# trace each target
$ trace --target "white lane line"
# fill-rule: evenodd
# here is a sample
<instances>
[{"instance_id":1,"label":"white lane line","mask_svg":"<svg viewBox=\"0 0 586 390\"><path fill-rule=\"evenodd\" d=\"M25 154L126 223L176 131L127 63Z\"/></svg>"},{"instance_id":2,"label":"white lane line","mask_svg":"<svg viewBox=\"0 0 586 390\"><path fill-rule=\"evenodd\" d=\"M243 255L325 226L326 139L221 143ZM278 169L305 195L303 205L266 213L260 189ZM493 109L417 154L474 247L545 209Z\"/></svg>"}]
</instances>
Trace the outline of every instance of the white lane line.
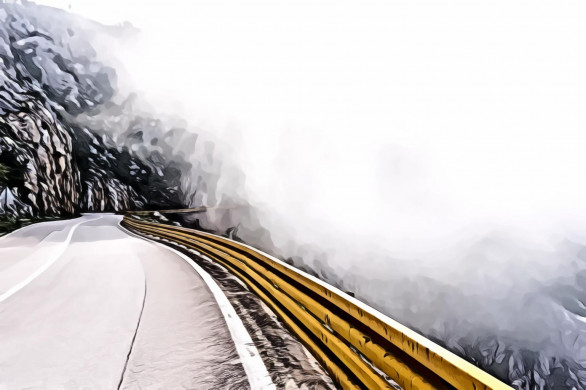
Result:
<instances>
[{"instance_id":1,"label":"white lane line","mask_svg":"<svg viewBox=\"0 0 586 390\"><path fill-rule=\"evenodd\" d=\"M74 232L78 226L88 221L89 220L83 220L73 226L70 231L65 241L61 245L58 252L51 257L40 267L26 278L6 291L0 295L0 303L4 301L25 287L29 284L40 275L44 272L60 258L66 250L72 238ZM93 219L89 221L95 220Z\"/></svg>"},{"instance_id":2,"label":"white lane line","mask_svg":"<svg viewBox=\"0 0 586 390\"><path fill-rule=\"evenodd\" d=\"M258 351L244 325L225 295L218 285L208 273L186 255L175 249L168 246L146 238L136 234L130 231L119 224L120 228L124 230L128 234L169 250L187 262L201 277L207 285L217 302L224 317L238 354L242 363L252 390L272 390L276 389Z\"/></svg>"},{"instance_id":3,"label":"white lane line","mask_svg":"<svg viewBox=\"0 0 586 390\"><path fill-rule=\"evenodd\" d=\"M57 219L55 220L45 221L35 222L17 229L10 232L1 236L0 237L0 242L1 244L2 240L25 230L26 229L33 227L43 226L46 224L53 224L51 223L59 222L72 221L76 219L79 219L81 217L76 217L78 218L74 218L62 220ZM86 214L81 214L84 215Z\"/></svg>"}]
</instances>

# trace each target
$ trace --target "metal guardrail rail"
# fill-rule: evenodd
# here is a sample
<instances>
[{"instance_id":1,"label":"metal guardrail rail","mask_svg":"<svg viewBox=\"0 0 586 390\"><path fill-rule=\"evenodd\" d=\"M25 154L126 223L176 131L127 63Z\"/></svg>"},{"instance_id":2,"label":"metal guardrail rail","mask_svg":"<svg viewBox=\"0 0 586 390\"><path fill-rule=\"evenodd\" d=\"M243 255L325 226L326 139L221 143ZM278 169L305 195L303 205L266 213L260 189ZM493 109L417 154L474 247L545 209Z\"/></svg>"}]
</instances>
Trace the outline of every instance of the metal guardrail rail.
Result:
<instances>
[{"instance_id":1,"label":"metal guardrail rail","mask_svg":"<svg viewBox=\"0 0 586 390\"><path fill-rule=\"evenodd\" d=\"M345 293L273 257L244 244L219 236L191 229L142 221L126 216L122 222L123 226L136 232L168 240L185 247L194 249L221 264L238 277L268 305L298 337L330 373L336 382L344 389L377 389L394 388L385 376L393 380L406 390L458 388L467 390L496 389L513 389L477 367L431 341Z\"/></svg>"},{"instance_id":2,"label":"metal guardrail rail","mask_svg":"<svg viewBox=\"0 0 586 390\"><path fill-rule=\"evenodd\" d=\"M118 211L117 214L126 215L126 214L141 215L149 215L154 212L158 212L162 214L170 214L193 213L202 213L214 210L229 210L233 209L249 207L248 205L244 204L236 204L229 206L218 206L210 207L204 206L193 208L170 209L152 210L134 210Z\"/></svg>"}]
</instances>

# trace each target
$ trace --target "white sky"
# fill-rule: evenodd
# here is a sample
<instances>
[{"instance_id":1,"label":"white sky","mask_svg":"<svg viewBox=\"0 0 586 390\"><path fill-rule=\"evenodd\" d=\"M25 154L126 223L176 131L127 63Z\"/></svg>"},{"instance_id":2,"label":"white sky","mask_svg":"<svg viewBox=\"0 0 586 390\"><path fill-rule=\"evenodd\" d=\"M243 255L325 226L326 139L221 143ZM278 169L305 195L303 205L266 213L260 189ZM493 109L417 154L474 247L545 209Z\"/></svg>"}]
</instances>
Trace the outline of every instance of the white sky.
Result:
<instances>
[{"instance_id":1,"label":"white sky","mask_svg":"<svg viewBox=\"0 0 586 390\"><path fill-rule=\"evenodd\" d=\"M463 228L478 224L519 227L524 231L551 230L562 225L586 233L586 177L586 3L582 1L470 1L407 0L403 1L244 0L184 1L42 1L71 11L110 24L128 20L142 30L142 41L118 54L145 98L162 111L179 114L234 146L234 157L247 175L247 186L252 199L285 218L287 228L280 239L295 235L302 240L317 241L325 227L343 235L360 234L382 238L391 250L401 251L458 240ZM280 232L273 228L278 242Z\"/></svg>"}]
</instances>

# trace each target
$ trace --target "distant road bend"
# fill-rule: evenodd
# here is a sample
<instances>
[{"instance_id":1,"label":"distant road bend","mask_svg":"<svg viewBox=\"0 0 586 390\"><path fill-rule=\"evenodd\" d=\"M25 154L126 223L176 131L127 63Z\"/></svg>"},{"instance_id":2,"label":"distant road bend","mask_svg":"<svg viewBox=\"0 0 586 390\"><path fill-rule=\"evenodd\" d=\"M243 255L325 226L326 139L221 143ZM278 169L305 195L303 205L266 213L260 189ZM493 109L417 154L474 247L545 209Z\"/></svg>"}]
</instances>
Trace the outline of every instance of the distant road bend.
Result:
<instances>
[{"instance_id":1,"label":"distant road bend","mask_svg":"<svg viewBox=\"0 0 586 390\"><path fill-rule=\"evenodd\" d=\"M222 291L208 274L181 254L163 246L133 236L119 226L121 216L93 214L70 220L35 224L19 230L0 239L0 389L152 389L275 389L271 375L296 388L295 380L273 368L270 374L249 334ZM315 376L320 388L330 388L332 383L309 354L298 353L288 358ZM293 351L304 348L290 336L276 334L288 345L297 343Z\"/></svg>"}]
</instances>

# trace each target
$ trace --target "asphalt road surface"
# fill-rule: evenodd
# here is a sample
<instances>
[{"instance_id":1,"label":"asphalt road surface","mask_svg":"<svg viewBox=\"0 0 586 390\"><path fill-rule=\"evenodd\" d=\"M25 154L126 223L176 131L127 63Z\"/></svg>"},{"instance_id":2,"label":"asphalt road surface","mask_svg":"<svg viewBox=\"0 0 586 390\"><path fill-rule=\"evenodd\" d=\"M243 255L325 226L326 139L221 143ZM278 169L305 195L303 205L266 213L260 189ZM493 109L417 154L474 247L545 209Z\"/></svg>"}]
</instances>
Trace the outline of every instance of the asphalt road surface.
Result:
<instances>
[{"instance_id":1,"label":"asphalt road surface","mask_svg":"<svg viewBox=\"0 0 586 390\"><path fill-rule=\"evenodd\" d=\"M118 226L120 217L113 215L86 215L77 219L36 224L22 229L0 239L0 389L222 389L269 388L273 386L264 366L241 323L230 314L232 309L197 270L178 254L164 247L129 235Z\"/></svg>"}]
</instances>

